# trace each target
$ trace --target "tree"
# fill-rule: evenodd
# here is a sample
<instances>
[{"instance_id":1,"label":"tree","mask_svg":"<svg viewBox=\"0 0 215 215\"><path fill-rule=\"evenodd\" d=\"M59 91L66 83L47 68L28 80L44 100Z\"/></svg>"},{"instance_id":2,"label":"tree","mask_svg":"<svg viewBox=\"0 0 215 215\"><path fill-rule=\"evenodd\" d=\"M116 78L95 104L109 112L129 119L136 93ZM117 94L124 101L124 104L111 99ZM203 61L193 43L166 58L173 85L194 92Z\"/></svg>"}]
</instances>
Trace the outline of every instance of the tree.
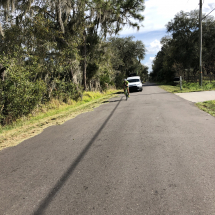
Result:
<instances>
[{"instance_id":1,"label":"tree","mask_svg":"<svg viewBox=\"0 0 215 215\"><path fill-rule=\"evenodd\" d=\"M112 37L108 39L110 43L114 52L115 54L116 52L117 57L112 59L112 64L115 69L115 70L119 71L116 81L118 87L121 83L122 78L128 77L130 73L136 73L141 71L142 72L144 67L141 63L141 60L143 60L145 55L145 47L142 41L132 41L133 37L128 37L122 38Z\"/></svg>"},{"instance_id":2,"label":"tree","mask_svg":"<svg viewBox=\"0 0 215 215\"><path fill-rule=\"evenodd\" d=\"M101 84L102 89L106 88L108 84L114 84L117 74L121 73L123 76L133 71L139 71L141 75L146 73L140 61L144 58L145 50L144 46L140 41L134 42L128 39L128 48L124 47L125 51L123 57L118 49L114 45L114 41L105 38L116 34L126 25L128 25L138 29L144 18L141 13L144 9L144 0L60 0L19 0L0 0L0 21L2 25L0 39L0 62L4 70L0 85L0 96L11 95L10 100L1 99L0 109L4 116L1 122L5 120L9 112L13 115L12 120L20 116L14 113L28 114L36 104L47 102L53 98L66 102L70 99L78 99L82 92L82 88L79 84L83 84L83 89L87 90L87 83L90 87L91 80L95 80ZM17 95L15 97L13 86L20 86L19 92L23 92L24 88L28 94L23 93L19 96L26 102L29 95L32 98L32 105L26 103L28 110L22 113L16 110L18 103L14 104L14 108L12 112L8 109ZM22 87L18 84L19 80L27 84ZM121 69L126 64L129 69L126 68L126 72ZM40 82L42 87L38 88ZM36 93L41 96L36 96Z\"/></svg>"},{"instance_id":3,"label":"tree","mask_svg":"<svg viewBox=\"0 0 215 215\"><path fill-rule=\"evenodd\" d=\"M157 55L153 63L153 71L151 75L156 80L169 82L176 74L184 76L195 75L197 74L199 66L199 30L198 15L198 11L192 11L188 13L182 11L176 15L166 26L168 33L171 33L171 36L162 38L161 42L163 46L161 50ZM205 73L209 73L215 71L211 68L214 68L214 53L215 47L211 41L214 41L214 27L215 22L212 17L208 17L203 20L203 66Z\"/></svg>"}]
</instances>

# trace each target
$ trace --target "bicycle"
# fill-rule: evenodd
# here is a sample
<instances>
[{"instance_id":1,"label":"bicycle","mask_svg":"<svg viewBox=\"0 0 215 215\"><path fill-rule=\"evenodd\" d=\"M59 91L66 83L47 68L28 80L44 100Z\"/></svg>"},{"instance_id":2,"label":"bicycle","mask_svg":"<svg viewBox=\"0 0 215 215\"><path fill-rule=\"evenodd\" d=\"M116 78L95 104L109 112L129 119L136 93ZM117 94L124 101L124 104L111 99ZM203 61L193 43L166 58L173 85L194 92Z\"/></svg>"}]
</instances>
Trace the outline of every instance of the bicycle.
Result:
<instances>
[{"instance_id":1,"label":"bicycle","mask_svg":"<svg viewBox=\"0 0 215 215\"><path fill-rule=\"evenodd\" d=\"M125 88L125 92L126 100L127 101L129 94L128 95L128 90L129 89Z\"/></svg>"}]
</instances>

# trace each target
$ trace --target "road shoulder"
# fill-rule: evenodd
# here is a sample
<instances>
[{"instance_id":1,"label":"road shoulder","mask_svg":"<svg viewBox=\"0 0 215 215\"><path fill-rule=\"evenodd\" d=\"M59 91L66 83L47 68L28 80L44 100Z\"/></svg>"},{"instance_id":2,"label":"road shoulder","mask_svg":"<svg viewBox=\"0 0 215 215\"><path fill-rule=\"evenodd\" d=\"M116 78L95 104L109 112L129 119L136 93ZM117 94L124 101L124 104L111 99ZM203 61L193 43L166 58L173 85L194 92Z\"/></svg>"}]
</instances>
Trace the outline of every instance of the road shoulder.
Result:
<instances>
[{"instance_id":1,"label":"road shoulder","mask_svg":"<svg viewBox=\"0 0 215 215\"><path fill-rule=\"evenodd\" d=\"M16 126L12 129L6 130L1 133L0 134L0 150L2 150L6 148L15 146L26 140L35 136L43 132L43 130L51 126L55 126L60 125L71 119L72 119L81 114L86 112L93 111L94 109L107 102L108 99L117 97L119 92L120 91L116 91L116 92L111 94L105 95L102 97L98 99L94 99L91 101L81 105L75 108L72 107L60 112L54 115L44 117L44 118L38 120L31 123L27 122L25 125L25 123L21 126L16 127Z\"/></svg>"}]
</instances>

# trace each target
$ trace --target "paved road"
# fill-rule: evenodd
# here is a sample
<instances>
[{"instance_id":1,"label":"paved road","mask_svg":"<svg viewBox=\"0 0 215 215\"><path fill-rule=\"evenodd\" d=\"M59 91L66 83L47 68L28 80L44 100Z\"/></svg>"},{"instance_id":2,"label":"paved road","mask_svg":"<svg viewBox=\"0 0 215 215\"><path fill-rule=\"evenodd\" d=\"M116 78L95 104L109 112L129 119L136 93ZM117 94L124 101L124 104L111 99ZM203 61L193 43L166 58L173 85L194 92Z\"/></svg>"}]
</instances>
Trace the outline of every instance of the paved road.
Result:
<instances>
[{"instance_id":1,"label":"paved road","mask_svg":"<svg viewBox=\"0 0 215 215\"><path fill-rule=\"evenodd\" d=\"M165 91L156 86L146 85L141 93L133 93L128 101L121 95L110 102L99 107L92 112L84 113L62 125L48 128L41 134L30 139L15 147L0 151L0 214L15 215L40 215L44 214L55 215L71 215L75 214L86 215L94 214L101 215L120 214L170 215L176 214L186 215L195 214L210 215L215 214L215 122L215 118L200 110L192 103Z\"/></svg>"},{"instance_id":2,"label":"paved road","mask_svg":"<svg viewBox=\"0 0 215 215\"><path fill-rule=\"evenodd\" d=\"M174 93L179 96L180 96L180 97L192 102L202 102L206 101L215 100L215 91L201 91L199 92L180 93Z\"/></svg>"}]
</instances>

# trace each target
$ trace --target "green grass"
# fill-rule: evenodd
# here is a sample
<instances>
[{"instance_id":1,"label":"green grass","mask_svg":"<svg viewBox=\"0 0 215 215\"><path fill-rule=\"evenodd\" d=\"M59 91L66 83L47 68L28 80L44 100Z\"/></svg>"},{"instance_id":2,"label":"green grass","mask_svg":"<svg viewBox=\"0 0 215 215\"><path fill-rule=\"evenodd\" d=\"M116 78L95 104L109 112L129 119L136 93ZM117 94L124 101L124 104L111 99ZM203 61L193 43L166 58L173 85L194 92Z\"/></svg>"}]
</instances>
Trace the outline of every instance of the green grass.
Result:
<instances>
[{"instance_id":1,"label":"green grass","mask_svg":"<svg viewBox=\"0 0 215 215\"><path fill-rule=\"evenodd\" d=\"M0 150L7 147L14 146L18 144L24 140L36 135L40 133L47 127L54 125L58 125L63 123L67 120L71 119L84 112L91 111L96 107L100 106L103 101L116 96L118 92L123 92L118 90L109 90L105 93L95 92L84 92L82 100L77 101L70 100L67 104L54 99L50 102L44 105L39 106L28 116L20 119L10 125L4 126L0 126Z\"/></svg>"},{"instance_id":2,"label":"green grass","mask_svg":"<svg viewBox=\"0 0 215 215\"><path fill-rule=\"evenodd\" d=\"M169 92L174 93L180 93L191 92L206 91L215 90L215 81L209 82L204 81L203 84L202 88L200 87L198 83L195 83L183 82L183 88L184 89L180 90L180 86L175 86L160 84L159 86L163 89ZM215 100L211 101L208 101L204 102L196 103L196 106L200 109L208 113L213 116L215 116Z\"/></svg>"},{"instance_id":3,"label":"green grass","mask_svg":"<svg viewBox=\"0 0 215 215\"><path fill-rule=\"evenodd\" d=\"M161 88L169 92L174 93L178 93L193 92L204 91L215 90L215 84L214 80L213 82L208 82L204 81L202 87L200 87L198 83L192 83L183 81L183 85L182 90L180 90L180 86L179 85L175 86L169 85L159 85Z\"/></svg>"},{"instance_id":4,"label":"green grass","mask_svg":"<svg viewBox=\"0 0 215 215\"><path fill-rule=\"evenodd\" d=\"M197 107L213 116L215 116L215 100L211 101L209 101L197 103L196 104Z\"/></svg>"}]
</instances>

